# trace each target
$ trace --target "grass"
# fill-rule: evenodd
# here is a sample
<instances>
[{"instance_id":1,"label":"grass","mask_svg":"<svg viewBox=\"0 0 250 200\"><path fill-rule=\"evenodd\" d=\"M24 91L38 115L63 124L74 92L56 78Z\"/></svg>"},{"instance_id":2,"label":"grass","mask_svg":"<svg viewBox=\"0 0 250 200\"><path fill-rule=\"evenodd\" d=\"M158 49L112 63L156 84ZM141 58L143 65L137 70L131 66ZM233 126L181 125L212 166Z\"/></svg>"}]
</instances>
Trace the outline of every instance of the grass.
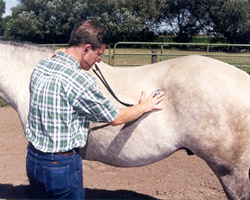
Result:
<instances>
[{"instance_id":1,"label":"grass","mask_svg":"<svg viewBox=\"0 0 250 200\"><path fill-rule=\"evenodd\" d=\"M2 107L6 105L6 104L1 98L0 100L0 107Z\"/></svg>"}]
</instances>

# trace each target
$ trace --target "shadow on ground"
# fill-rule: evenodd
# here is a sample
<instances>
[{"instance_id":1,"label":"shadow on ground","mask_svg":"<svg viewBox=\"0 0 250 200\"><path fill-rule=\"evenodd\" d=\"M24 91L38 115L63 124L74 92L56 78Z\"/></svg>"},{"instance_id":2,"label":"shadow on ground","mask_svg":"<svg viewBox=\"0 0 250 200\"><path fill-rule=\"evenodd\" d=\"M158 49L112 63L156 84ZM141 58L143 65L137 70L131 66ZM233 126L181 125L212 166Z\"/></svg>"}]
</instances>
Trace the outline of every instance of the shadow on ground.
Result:
<instances>
[{"instance_id":1,"label":"shadow on ground","mask_svg":"<svg viewBox=\"0 0 250 200\"><path fill-rule=\"evenodd\" d=\"M125 190L118 190L114 191L108 190L94 189L90 189L86 188L85 190L86 194L86 200L96 199L105 199L132 200L138 199L149 200L159 200L155 198L147 195L138 193L133 191ZM28 185L24 185L14 186L10 184L0 184L0 199L29 199L28 196L29 191L30 187Z\"/></svg>"}]
</instances>

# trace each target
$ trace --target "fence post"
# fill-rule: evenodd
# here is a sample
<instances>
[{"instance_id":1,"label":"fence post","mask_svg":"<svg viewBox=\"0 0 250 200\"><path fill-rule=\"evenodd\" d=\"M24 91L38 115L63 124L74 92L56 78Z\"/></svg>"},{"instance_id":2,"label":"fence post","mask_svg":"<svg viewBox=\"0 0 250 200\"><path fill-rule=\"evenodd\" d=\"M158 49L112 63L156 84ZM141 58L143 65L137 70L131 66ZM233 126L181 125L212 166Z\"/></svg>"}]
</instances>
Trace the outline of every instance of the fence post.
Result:
<instances>
[{"instance_id":1,"label":"fence post","mask_svg":"<svg viewBox=\"0 0 250 200\"><path fill-rule=\"evenodd\" d=\"M211 45L207 44L207 51L206 56L208 56L209 52L209 46Z\"/></svg>"},{"instance_id":2,"label":"fence post","mask_svg":"<svg viewBox=\"0 0 250 200\"><path fill-rule=\"evenodd\" d=\"M152 64L157 62L157 51L156 50L152 50L152 55L151 62Z\"/></svg>"},{"instance_id":3,"label":"fence post","mask_svg":"<svg viewBox=\"0 0 250 200\"><path fill-rule=\"evenodd\" d=\"M161 50L160 61L162 61L163 55L163 45L161 45Z\"/></svg>"}]
</instances>

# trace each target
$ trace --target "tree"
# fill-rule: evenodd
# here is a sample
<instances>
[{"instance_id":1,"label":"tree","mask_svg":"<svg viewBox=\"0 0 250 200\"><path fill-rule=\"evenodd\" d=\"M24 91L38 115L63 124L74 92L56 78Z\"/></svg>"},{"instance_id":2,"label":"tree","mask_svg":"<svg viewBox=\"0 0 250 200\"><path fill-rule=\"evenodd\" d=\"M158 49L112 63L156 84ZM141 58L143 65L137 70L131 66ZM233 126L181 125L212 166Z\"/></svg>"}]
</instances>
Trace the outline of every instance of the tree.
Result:
<instances>
[{"instance_id":1,"label":"tree","mask_svg":"<svg viewBox=\"0 0 250 200\"><path fill-rule=\"evenodd\" d=\"M2 17L5 12L5 2L2 0L0 0L0 18L2 18Z\"/></svg>"},{"instance_id":2,"label":"tree","mask_svg":"<svg viewBox=\"0 0 250 200\"><path fill-rule=\"evenodd\" d=\"M213 20L215 30L221 33L227 38L230 43L249 43L250 41L250 3L249 1L241 0L236 1L227 1L219 10L215 11L215 9L211 10L210 10L209 14Z\"/></svg>"},{"instance_id":3,"label":"tree","mask_svg":"<svg viewBox=\"0 0 250 200\"><path fill-rule=\"evenodd\" d=\"M7 22L5 35L10 38L17 38L22 40L26 40L38 42L67 42L71 31L76 23L82 20L94 18L102 24L112 39L112 41L125 40L145 40L153 36L158 23L160 19L161 11L164 5L165 0L139 0L135 1L117 0L54 0L43 1L37 0L30 1L28 0L21 0L20 4L12 10L12 19Z\"/></svg>"},{"instance_id":4,"label":"tree","mask_svg":"<svg viewBox=\"0 0 250 200\"><path fill-rule=\"evenodd\" d=\"M230 43L250 43L250 0L208 0L210 1L204 0L196 0L196 4L198 12L194 13L199 19L200 24L206 29L214 33L218 33L224 35Z\"/></svg>"},{"instance_id":5,"label":"tree","mask_svg":"<svg viewBox=\"0 0 250 200\"><path fill-rule=\"evenodd\" d=\"M82 14L86 8L86 4L82 3L78 0L50 0L46 1L34 0L33 1L27 0L22 0L12 11L12 19L8 22L6 26L5 35L9 38L13 38L22 40L26 40L34 42L47 42L51 43L58 42L68 42L70 32L73 28L76 23L82 18Z\"/></svg>"},{"instance_id":6,"label":"tree","mask_svg":"<svg viewBox=\"0 0 250 200\"><path fill-rule=\"evenodd\" d=\"M176 41L179 42L189 42L192 37L193 36L198 33L201 28L198 17L192 14L192 13L195 9L195 0L188 0L190 1L182 0L167 0L166 4L167 4L164 11L165 16L164 17L164 23L169 25L176 36Z\"/></svg>"},{"instance_id":7,"label":"tree","mask_svg":"<svg viewBox=\"0 0 250 200\"><path fill-rule=\"evenodd\" d=\"M5 12L5 2L2 0L0 0L0 35L4 34L3 33L3 30L2 17Z\"/></svg>"},{"instance_id":8,"label":"tree","mask_svg":"<svg viewBox=\"0 0 250 200\"><path fill-rule=\"evenodd\" d=\"M132 1L122 0L48 0L44 1L38 0L20 0L20 2L16 7L12 9L12 16L0 21L0 34L4 31L4 35L10 39L26 40L41 43L64 43L68 42L70 33L76 23L82 20L91 19L95 19L102 24L112 39L112 42L121 41L151 41L158 29L162 21L170 27L176 36L175 42L187 42L202 29L206 30L213 34L224 35L230 43L250 43L250 0L192 0L188 1L184 0L136 0ZM0 0L0 17L4 12L5 3Z\"/></svg>"},{"instance_id":9,"label":"tree","mask_svg":"<svg viewBox=\"0 0 250 200\"><path fill-rule=\"evenodd\" d=\"M154 34L156 28L159 23L163 8L165 4L163 0L139 0L135 1L117 0L116 1L110 0L111 1L103 0L89 0L88 3L88 16L96 19L105 27L113 42L118 41L132 41L149 40L150 36L152 38Z\"/></svg>"}]
</instances>

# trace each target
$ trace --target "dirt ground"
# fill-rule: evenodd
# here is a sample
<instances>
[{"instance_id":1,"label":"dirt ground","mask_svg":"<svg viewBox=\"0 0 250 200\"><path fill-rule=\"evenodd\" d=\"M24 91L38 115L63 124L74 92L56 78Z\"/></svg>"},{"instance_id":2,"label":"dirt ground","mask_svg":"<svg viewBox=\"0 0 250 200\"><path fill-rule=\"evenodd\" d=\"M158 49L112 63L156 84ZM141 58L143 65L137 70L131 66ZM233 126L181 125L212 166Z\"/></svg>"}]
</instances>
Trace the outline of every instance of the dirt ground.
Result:
<instances>
[{"instance_id":1,"label":"dirt ground","mask_svg":"<svg viewBox=\"0 0 250 200\"><path fill-rule=\"evenodd\" d=\"M88 161L83 161L84 171L84 183L86 190L86 199L156 199L179 200L226 200L225 195L217 178L203 160L195 156L188 156L185 151L180 151L159 162L147 166L136 168L118 168L109 166L98 162ZM26 193L30 187L26 176L25 166L26 148L27 143L16 112L11 107L4 107L0 109L0 132L1 136L0 145L0 199L27 199Z\"/></svg>"}]
</instances>

